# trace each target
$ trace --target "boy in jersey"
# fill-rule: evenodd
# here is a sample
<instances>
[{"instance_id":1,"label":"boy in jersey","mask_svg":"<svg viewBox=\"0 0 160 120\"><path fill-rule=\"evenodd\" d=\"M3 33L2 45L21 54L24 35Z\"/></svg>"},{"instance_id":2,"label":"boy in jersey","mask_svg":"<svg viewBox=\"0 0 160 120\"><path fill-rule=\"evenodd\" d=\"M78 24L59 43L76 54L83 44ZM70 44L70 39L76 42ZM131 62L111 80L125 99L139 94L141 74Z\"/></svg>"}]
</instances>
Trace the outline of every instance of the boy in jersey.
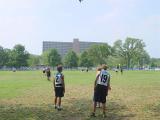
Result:
<instances>
[{"instance_id":1,"label":"boy in jersey","mask_svg":"<svg viewBox=\"0 0 160 120\"><path fill-rule=\"evenodd\" d=\"M63 109L61 107L61 97L63 97L65 92L65 89L64 76L62 73L62 65L58 65L57 68L57 72L54 79L54 84L55 98L55 102L54 100L55 104L55 109L59 110Z\"/></svg>"},{"instance_id":2,"label":"boy in jersey","mask_svg":"<svg viewBox=\"0 0 160 120\"><path fill-rule=\"evenodd\" d=\"M105 114L106 108L106 97L108 94L108 90L111 90L110 83L110 75L107 70L107 66L106 65L102 65L102 69L100 73L98 74L100 75L97 75L94 85L94 98L95 96L94 100L93 111L91 115L92 118L92 116L95 117L96 107L96 103L98 102L102 103L103 115L103 117L106 117L106 112Z\"/></svg>"}]
</instances>

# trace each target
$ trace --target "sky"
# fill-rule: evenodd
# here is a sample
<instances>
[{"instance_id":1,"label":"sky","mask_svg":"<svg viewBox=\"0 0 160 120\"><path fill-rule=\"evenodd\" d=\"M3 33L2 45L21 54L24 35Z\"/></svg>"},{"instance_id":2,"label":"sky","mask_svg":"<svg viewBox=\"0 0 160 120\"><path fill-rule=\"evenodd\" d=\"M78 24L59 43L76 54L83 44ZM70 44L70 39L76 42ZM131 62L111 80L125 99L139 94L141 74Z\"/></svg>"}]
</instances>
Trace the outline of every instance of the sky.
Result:
<instances>
[{"instance_id":1,"label":"sky","mask_svg":"<svg viewBox=\"0 0 160 120\"><path fill-rule=\"evenodd\" d=\"M21 44L25 46L26 50L30 53L39 55L42 54L42 41L51 41L72 42L74 38L79 38L80 41L84 41L105 42L112 46L115 41L120 39L124 41L128 37L138 38L143 40L147 46L145 48L151 57L160 58L160 7L160 0L84 0L80 4L79 0L0 0L0 46L7 48L12 49L15 44Z\"/></svg>"}]
</instances>

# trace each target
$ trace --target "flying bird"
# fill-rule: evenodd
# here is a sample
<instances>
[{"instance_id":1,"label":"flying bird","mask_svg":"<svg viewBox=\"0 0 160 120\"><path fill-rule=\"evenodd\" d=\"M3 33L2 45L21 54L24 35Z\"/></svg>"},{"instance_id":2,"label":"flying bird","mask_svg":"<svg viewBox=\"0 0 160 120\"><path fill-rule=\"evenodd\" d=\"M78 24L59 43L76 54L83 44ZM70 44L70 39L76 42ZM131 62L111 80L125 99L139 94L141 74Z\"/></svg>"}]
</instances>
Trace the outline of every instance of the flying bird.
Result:
<instances>
[{"instance_id":1,"label":"flying bird","mask_svg":"<svg viewBox=\"0 0 160 120\"><path fill-rule=\"evenodd\" d=\"M79 0L79 2L82 2L84 0Z\"/></svg>"}]
</instances>

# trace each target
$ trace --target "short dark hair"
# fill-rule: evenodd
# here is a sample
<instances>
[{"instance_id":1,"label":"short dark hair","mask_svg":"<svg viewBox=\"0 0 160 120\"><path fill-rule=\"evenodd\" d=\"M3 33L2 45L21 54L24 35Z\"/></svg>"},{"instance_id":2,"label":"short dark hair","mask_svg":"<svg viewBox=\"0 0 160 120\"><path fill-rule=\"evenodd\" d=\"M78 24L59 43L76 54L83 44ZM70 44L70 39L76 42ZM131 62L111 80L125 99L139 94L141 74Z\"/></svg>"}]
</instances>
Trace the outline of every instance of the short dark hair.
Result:
<instances>
[{"instance_id":1,"label":"short dark hair","mask_svg":"<svg viewBox=\"0 0 160 120\"><path fill-rule=\"evenodd\" d=\"M62 72L62 65L57 65L57 71Z\"/></svg>"}]
</instances>

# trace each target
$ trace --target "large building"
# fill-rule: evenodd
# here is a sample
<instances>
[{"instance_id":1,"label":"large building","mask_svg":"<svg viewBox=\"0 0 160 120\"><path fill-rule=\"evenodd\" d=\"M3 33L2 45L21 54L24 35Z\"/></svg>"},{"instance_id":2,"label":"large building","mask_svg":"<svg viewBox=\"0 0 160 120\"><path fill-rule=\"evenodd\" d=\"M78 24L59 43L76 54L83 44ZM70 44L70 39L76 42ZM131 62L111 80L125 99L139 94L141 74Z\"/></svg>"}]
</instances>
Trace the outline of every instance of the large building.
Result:
<instances>
[{"instance_id":1,"label":"large building","mask_svg":"<svg viewBox=\"0 0 160 120\"><path fill-rule=\"evenodd\" d=\"M80 39L73 39L73 42L61 42L47 41L43 41L43 52L49 49L56 49L61 56L67 55L66 54L71 48L74 52L78 53L81 53L82 52L91 46L97 44L105 44L107 43L97 42L83 42L78 40Z\"/></svg>"}]
</instances>

